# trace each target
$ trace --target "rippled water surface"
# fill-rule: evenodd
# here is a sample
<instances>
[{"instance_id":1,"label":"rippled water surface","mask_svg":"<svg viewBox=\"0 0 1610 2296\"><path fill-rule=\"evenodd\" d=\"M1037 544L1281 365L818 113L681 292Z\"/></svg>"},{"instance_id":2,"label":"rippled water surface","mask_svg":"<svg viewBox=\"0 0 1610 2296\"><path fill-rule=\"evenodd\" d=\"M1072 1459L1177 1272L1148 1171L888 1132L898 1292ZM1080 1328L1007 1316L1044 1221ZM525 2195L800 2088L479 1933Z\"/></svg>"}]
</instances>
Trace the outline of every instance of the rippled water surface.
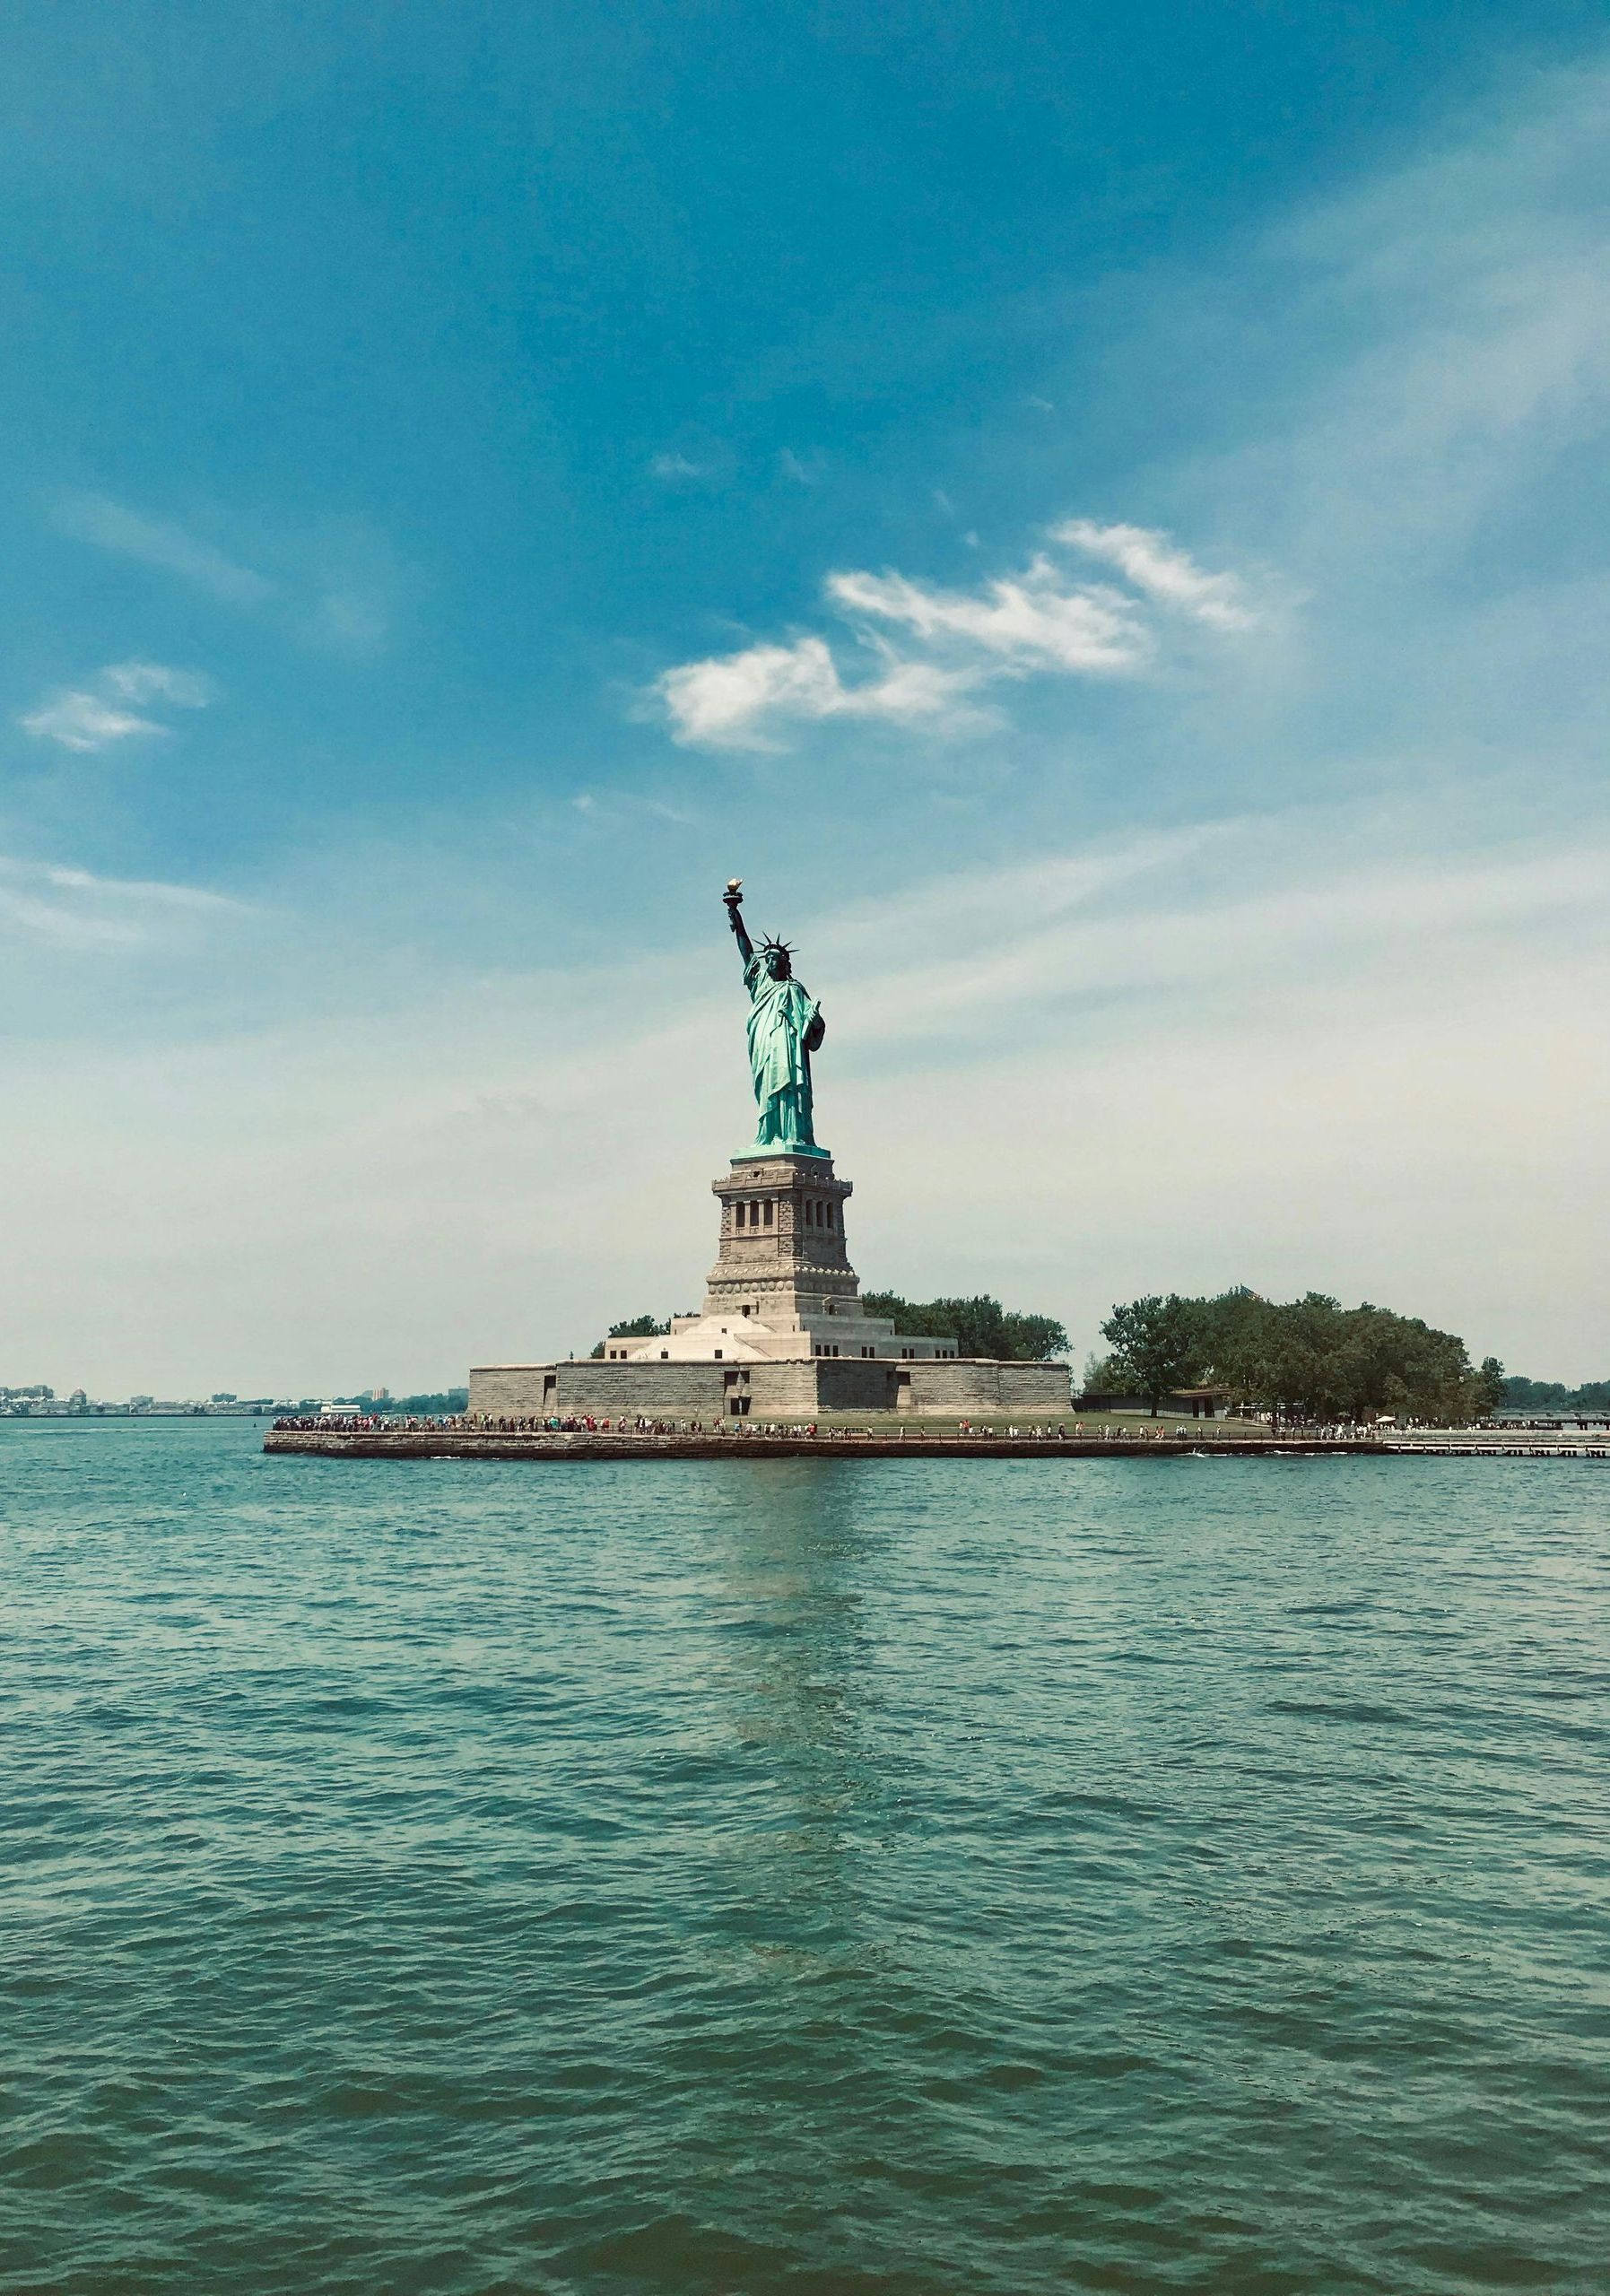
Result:
<instances>
[{"instance_id":1,"label":"rippled water surface","mask_svg":"<svg viewBox=\"0 0 1610 2296\"><path fill-rule=\"evenodd\" d=\"M1606 2283L1606 1513L1610 1466L1561 1461L668 1462L569 1466L264 1460L249 1424L1 1424L0 2287L26 2292L802 2292L807 2296L1069 2291L1601 2291Z\"/></svg>"}]
</instances>

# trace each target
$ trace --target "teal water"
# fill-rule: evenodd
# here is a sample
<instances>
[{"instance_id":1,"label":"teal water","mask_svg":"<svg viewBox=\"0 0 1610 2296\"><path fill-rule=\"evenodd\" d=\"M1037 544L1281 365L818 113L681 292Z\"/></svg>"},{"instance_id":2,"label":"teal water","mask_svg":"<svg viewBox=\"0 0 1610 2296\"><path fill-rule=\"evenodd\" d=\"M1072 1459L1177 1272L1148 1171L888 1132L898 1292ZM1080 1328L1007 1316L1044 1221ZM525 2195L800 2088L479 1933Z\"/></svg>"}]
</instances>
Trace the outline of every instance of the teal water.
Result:
<instances>
[{"instance_id":1,"label":"teal water","mask_svg":"<svg viewBox=\"0 0 1610 2296\"><path fill-rule=\"evenodd\" d=\"M249 1425L0 1423L0 2288L125 2296L139 2292L598 2292L598 2296L1040 2296L1040 2292L1601 2291L1610 2249L1606 1725L1610 1469L1589 1461L678 1462L579 1467L263 1460Z\"/></svg>"}]
</instances>

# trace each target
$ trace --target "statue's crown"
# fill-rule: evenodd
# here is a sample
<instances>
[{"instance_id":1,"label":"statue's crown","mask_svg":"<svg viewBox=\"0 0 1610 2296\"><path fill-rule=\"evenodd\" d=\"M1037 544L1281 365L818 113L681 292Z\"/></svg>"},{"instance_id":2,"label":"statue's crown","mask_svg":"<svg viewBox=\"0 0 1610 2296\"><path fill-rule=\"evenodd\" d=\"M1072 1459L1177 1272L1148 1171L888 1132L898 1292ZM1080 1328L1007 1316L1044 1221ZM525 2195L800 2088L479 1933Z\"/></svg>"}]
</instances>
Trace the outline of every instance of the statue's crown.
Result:
<instances>
[{"instance_id":1,"label":"statue's crown","mask_svg":"<svg viewBox=\"0 0 1610 2296\"><path fill-rule=\"evenodd\" d=\"M792 944L773 936L767 935L761 944L761 952L770 950L791 956L795 952Z\"/></svg>"}]
</instances>

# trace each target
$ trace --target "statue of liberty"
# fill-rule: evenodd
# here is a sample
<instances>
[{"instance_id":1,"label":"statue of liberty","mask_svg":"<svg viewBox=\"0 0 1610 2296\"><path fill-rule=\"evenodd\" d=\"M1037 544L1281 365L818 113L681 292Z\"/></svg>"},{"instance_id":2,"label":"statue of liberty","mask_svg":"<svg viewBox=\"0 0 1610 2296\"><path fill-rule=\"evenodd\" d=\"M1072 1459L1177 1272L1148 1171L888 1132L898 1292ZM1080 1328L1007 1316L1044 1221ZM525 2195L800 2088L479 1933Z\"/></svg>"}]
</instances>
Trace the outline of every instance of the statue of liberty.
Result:
<instances>
[{"instance_id":1,"label":"statue of liberty","mask_svg":"<svg viewBox=\"0 0 1610 2296\"><path fill-rule=\"evenodd\" d=\"M789 944L768 935L757 952L741 918L741 880L729 880L724 899L744 965L744 980L751 1000L747 1026L749 1055L759 1119L753 1153L787 1153L826 1157L828 1152L814 1142L811 1056L823 1041L826 1027L818 1005L793 974Z\"/></svg>"}]
</instances>

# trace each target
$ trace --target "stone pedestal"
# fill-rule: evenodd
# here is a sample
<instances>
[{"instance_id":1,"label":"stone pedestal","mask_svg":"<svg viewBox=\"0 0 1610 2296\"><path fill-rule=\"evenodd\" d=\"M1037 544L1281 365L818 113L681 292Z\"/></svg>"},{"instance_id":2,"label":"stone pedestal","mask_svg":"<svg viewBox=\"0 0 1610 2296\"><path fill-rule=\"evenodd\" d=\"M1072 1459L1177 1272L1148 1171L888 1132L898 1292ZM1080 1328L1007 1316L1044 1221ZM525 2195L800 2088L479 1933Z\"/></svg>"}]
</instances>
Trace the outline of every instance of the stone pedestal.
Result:
<instances>
[{"instance_id":1,"label":"stone pedestal","mask_svg":"<svg viewBox=\"0 0 1610 2296\"><path fill-rule=\"evenodd\" d=\"M606 1342L605 1361L680 1362L717 1360L726 1364L820 1360L927 1361L956 1359L951 1340L897 1335L890 1320L866 1317L859 1304L859 1281L848 1257L843 1212L852 1185L836 1177L829 1156L753 1152L732 1159L731 1170L711 1184L721 1207L718 1249L700 1316L674 1318L666 1336Z\"/></svg>"},{"instance_id":2,"label":"stone pedestal","mask_svg":"<svg viewBox=\"0 0 1610 2296\"><path fill-rule=\"evenodd\" d=\"M753 1154L734 1158L730 1172L711 1184L721 1207L718 1259L708 1278L704 1317L740 1314L769 1320L826 1313L828 1302L852 1304L858 1295L858 1280L849 1260L844 1229L844 1207L853 1185L836 1177L831 1158Z\"/></svg>"},{"instance_id":3,"label":"stone pedestal","mask_svg":"<svg viewBox=\"0 0 1610 2296\"><path fill-rule=\"evenodd\" d=\"M865 1314L847 1248L844 1213L852 1185L836 1177L830 1156L753 1152L732 1159L730 1170L711 1184L721 1208L718 1244L701 1314L674 1318L666 1335L606 1340L603 1358L561 1364L479 1367L471 1372L471 1413L810 1419L825 1410L953 1413L1063 1411L1068 1401L1067 1366L961 1360L953 1340L898 1334L891 1321Z\"/></svg>"}]
</instances>

